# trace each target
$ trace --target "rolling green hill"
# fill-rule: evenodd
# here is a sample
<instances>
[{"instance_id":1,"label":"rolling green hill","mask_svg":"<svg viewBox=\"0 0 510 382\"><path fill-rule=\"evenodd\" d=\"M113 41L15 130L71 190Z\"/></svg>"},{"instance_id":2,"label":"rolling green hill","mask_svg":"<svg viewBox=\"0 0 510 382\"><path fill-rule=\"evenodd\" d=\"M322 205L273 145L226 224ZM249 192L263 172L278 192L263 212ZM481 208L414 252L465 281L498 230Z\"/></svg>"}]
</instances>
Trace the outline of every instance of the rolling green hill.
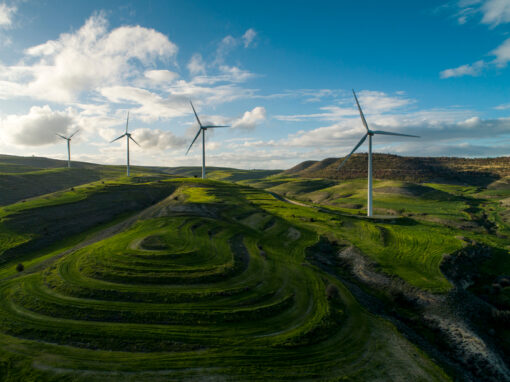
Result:
<instances>
[{"instance_id":1,"label":"rolling green hill","mask_svg":"<svg viewBox=\"0 0 510 382\"><path fill-rule=\"evenodd\" d=\"M366 179L339 180L274 171L210 168L209 175L217 180L193 179L196 168L137 168L132 178L123 177L123 168L92 165L69 170L50 168L51 160L40 163L11 159L2 172L15 177L39 172L41 177L55 176L55 190L26 199L13 190L12 202L6 201L0 210L0 380L10 381L279 380L431 381L438 380L506 380L510 338L507 321L510 316L510 261L508 251L510 247L510 182L503 175L486 186L376 179L374 198L376 219L365 218ZM74 177L84 184L68 186ZM19 190L25 190L24 180L18 180Z\"/></svg>"}]
</instances>

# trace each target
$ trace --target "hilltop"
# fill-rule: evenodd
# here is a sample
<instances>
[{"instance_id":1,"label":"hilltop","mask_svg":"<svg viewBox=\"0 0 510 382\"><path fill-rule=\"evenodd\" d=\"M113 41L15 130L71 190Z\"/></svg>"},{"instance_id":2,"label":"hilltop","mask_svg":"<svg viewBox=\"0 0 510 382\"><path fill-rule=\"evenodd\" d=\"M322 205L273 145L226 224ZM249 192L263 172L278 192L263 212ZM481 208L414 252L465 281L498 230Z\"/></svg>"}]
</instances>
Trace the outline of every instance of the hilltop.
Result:
<instances>
[{"instance_id":1,"label":"hilltop","mask_svg":"<svg viewBox=\"0 0 510 382\"><path fill-rule=\"evenodd\" d=\"M510 157L486 158L431 157L405 157L389 154L373 154L373 175L375 179L398 180L417 182L433 182L460 183L476 185L485 185L502 177L510 176ZM344 158L328 158L321 161L305 161L283 172L284 175L307 178L348 179L367 178L367 154L354 154L344 166L339 170L338 169Z\"/></svg>"},{"instance_id":2,"label":"hilltop","mask_svg":"<svg viewBox=\"0 0 510 382\"><path fill-rule=\"evenodd\" d=\"M200 167L134 167L131 178L124 175L124 167L81 163L68 170L63 161L40 158L3 157L0 211L0 379L8 381L107 380L281 380L298 379L343 380L509 381L510 318L510 213L510 177L504 177L504 162L489 184L468 185L457 182L422 182L378 179L374 180L374 219L366 219L366 178L346 179L307 177L301 172L328 168L340 159L306 162L287 171L208 168L209 180L196 179ZM39 183L47 183L28 199L23 198Z\"/></svg>"}]
</instances>

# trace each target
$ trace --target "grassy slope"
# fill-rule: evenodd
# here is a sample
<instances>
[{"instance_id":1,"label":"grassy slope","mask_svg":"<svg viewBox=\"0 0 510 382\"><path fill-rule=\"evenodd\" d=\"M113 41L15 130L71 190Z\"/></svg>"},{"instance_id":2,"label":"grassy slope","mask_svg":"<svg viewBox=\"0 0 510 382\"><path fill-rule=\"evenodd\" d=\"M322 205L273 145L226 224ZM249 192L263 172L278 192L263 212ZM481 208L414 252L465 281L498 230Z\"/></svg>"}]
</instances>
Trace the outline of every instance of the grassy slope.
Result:
<instances>
[{"instance_id":1,"label":"grassy slope","mask_svg":"<svg viewBox=\"0 0 510 382\"><path fill-rule=\"evenodd\" d=\"M14 203L26 199L101 180L113 179L125 174L125 166L106 166L80 162L72 162L72 168L67 168L67 162L45 158L23 157L0 155L0 206ZM156 175L162 172L162 168L150 168L132 167L133 175L138 176L150 174Z\"/></svg>"},{"instance_id":2,"label":"grassy slope","mask_svg":"<svg viewBox=\"0 0 510 382\"><path fill-rule=\"evenodd\" d=\"M265 359L250 341L243 342L242 351L233 354L223 348L232 340L237 346L241 343L214 325L227 321L231 327L251 316L275 318L268 325L275 330L289 309L308 317L310 308L299 310L301 293L318 298L329 279L314 268L309 276L303 276L304 249L315 242L319 234L354 244L380 264L383 271L400 277L415 286L437 292L445 291L451 287L438 268L443 256L460 248L470 239L485 242L498 250L482 270L484 275L474 289L481 292L501 274L510 274L510 262L508 258L510 223L510 183L507 178L493 183L489 187L450 185L434 183L416 184L399 181L375 181L375 213L406 217L390 220L367 220L362 217L366 199L366 181L362 179L338 182L321 179L300 179L269 173L215 168L209 176L267 190L310 204L316 208L297 206L275 200L271 195L255 189L218 183L187 180L165 208L169 216L152 219L117 237L67 255L53 268L47 266L48 260L105 227L126 218L122 213L108 215L99 226L92 226L68 238L23 255L24 263L38 273L25 277L5 282L6 314L37 316L31 329L4 327L4 331L22 339L5 336L4 349L23 347L23 356L6 354L4 369L12 371L11 364L28 365L29 360L40 359L44 351L40 344L26 339L44 339L68 344L74 337L83 335L83 343L75 344L72 362L57 344L49 351L57 361L46 363L36 371L31 367L20 366L21 373L28 378L31 372L39 378L55 375L40 370L59 368L77 369L77 362L86 369L113 368L114 359L130 360L138 371L146 361L149 369L168 369L168 363L178 365L172 376L194 378L201 371L180 369L205 364L202 372L235 375L244 370L251 376L292 377L280 370L286 363L274 364L267 360L285 355L269 352ZM0 234L2 248L18 247L25 241L36 241L38 234L8 223L10 219L31 216L46 206L82 202L101 189L100 183L77 189L72 193L64 192L5 207L0 213L3 217ZM330 321L332 309L313 307L315 318L299 324L289 337L280 337L281 332L264 335L279 341L263 345L309 348L307 337L320 338L321 331L333 332L351 317L362 321L367 319L355 302L348 304L352 297L340 285L341 301L337 307L344 313ZM348 375L356 379L371 379L374 363L369 363L350 374L343 366L318 368L317 364L330 365L334 357L318 359L302 349L296 352L310 361L296 372L309 376ZM264 270L259 282L269 276L278 280L283 270L302 281L288 281L294 288L280 288L277 296L272 289L239 287L234 283L246 277L257 260L263 264L272 263L271 271ZM131 331L141 327L140 336L156 327L172 326L172 338L180 332L179 341L170 343L162 337L159 344L130 336L116 326L125 320ZM175 357L162 356L160 364L148 362L139 354L118 352L116 346L129 346L131 351L157 351L177 346ZM238 270L231 244L240 234L250 254L249 268ZM378 326L369 318L368 331L375 330L375 336L387 336L387 351L394 352L396 343L405 346L391 328ZM194 320L214 326L201 333L198 340L180 342L194 330L181 325ZM413 378L430 373L442 379L433 366L417 369L415 365L416 359L403 358ZM94 353L79 347L115 350L116 358L105 357L105 363L90 363ZM225 338L220 354L211 355L206 338L218 340L218 332ZM396 378L394 367L403 355L393 354L385 370L384 379ZM0 277L14 277L16 258L0 267ZM63 318L52 328L41 330L40 324L47 316ZM142 244L151 240L172 249L167 255ZM55 334L58 328L75 318L78 311L78 323L65 334ZM506 287L493 299L504 306L509 300L510 288ZM297 286L310 283L314 276L321 280L314 292ZM336 358L345 356L336 352L333 346L316 345L319 353L331 351ZM248 355L261 360L247 366L234 360ZM160 283L171 283L176 290L192 292L175 295ZM183 181L162 182L171 191ZM217 251L205 238L218 236ZM218 311L210 309L221 297L225 298ZM143 313L127 301L139 301ZM96 322L110 322L111 329L98 330L105 325ZM203 357L195 358L198 350L208 349ZM218 257L218 253L230 253L233 258ZM104 343L104 334L115 339ZM125 178L115 185L124 188ZM177 236L167 236L164 232L177 232ZM361 339L364 344L370 343L369 336ZM167 311L178 310L165 319ZM201 317L201 308L210 312ZM354 353L360 349L347 348Z\"/></svg>"},{"instance_id":3,"label":"grassy slope","mask_svg":"<svg viewBox=\"0 0 510 382\"><path fill-rule=\"evenodd\" d=\"M60 251L48 247L48 253L34 253L26 273L12 275L15 259L1 266L0 341L1 346L0 367L4 380L47 380L68 378L82 380L196 379L206 375L251 380L299 378L349 378L353 380L446 380L445 374L398 334L393 327L363 311L344 287L305 262L305 249L317 241L320 233L333 232L342 237L338 216L330 213L317 213L305 207L294 206L277 200L268 193L251 188L213 181L169 180L153 184L172 192L177 189L170 198L150 208L128 228L118 234L76 250L52 262L47 259ZM36 213L49 207L85 203L97 194L110 194L113 203L120 187L151 187L151 183L131 186L121 181L112 187L85 186L72 194L62 193L4 209L4 220L14 219L25 211ZM330 282L337 285L340 296L328 301L324 289ZM344 224L354 226L365 222L346 218ZM73 243L62 243L63 250Z\"/></svg>"}]
</instances>

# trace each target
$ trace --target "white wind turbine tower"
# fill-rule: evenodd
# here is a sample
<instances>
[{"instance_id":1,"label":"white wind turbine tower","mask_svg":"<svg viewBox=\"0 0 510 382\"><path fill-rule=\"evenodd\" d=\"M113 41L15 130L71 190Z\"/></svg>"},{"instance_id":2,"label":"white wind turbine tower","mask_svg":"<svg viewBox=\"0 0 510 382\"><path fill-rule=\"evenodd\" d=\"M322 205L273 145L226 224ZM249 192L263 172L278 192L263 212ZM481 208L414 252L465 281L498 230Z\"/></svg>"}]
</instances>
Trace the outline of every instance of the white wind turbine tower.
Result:
<instances>
[{"instance_id":1,"label":"white wind turbine tower","mask_svg":"<svg viewBox=\"0 0 510 382\"><path fill-rule=\"evenodd\" d=\"M70 147L70 142L73 136L81 130L78 129L72 134L68 137L62 135L57 133L56 135L63 139L64 139L67 141L68 159L68 166L66 167L70 168L71 166Z\"/></svg>"},{"instance_id":2,"label":"white wind turbine tower","mask_svg":"<svg viewBox=\"0 0 510 382\"><path fill-rule=\"evenodd\" d=\"M199 129L197 133L187 151L186 154L187 155L191 148L194 143L200 134L202 133L202 179L205 179L206 175L205 168L205 131L210 128L222 128L229 127L231 126L223 125L209 125L203 126L199 118L191 101L190 99L190 103L197 121L199 125Z\"/></svg>"},{"instance_id":3,"label":"white wind turbine tower","mask_svg":"<svg viewBox=\"0 0 510 382\"><path fill-rule=\"evenodd\" d=\"M341 168L349 158L364 142L368 135L369 139L368 160L368 179L367 212L367 216L370 217L372 216L372 138L375 134L397 136L412 137L419 138L419 136L396 133L391 132L379 131L370 130L367 123L361 108L354 90L352 90L360 115L363 124L367 132L358 143L346 158L342 162L339 166L337 170Z\"/></svg>"},{"instance_id":4,"label":"white wind turbine tower","mask_svg":"<svg viewBox=\"0 0 510 382\"><path fill-rule=\"evenodd\" d=\"M126 124L126 128L125 133L110 142L111 143L124 137L125 136L126 137L127 147L127 176L130 176L130 162L129 145L129 141L131 140L136 144L141 147L134 139L128 131L129 113L130 112L128 112Z\"/></svg>"}]
</instances>

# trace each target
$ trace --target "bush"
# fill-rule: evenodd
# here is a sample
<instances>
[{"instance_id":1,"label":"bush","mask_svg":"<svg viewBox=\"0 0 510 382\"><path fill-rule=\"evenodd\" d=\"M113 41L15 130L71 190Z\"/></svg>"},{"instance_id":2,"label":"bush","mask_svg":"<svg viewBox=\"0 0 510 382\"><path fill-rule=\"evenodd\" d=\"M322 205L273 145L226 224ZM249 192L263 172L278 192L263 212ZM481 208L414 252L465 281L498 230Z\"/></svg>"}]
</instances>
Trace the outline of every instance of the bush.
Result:
<instances>
[{"instance_id":1,"label":"bush","mask_svg":"<svg viewBox=\"0 0 510 382\"><path fill-rule=\"evenodd\" d=\"M326 288L326 295L328 300L332 300L338 298L339 296L339 290L337 286L333 284L330 283Z\"/></svg>"},{"instance_id":2,"label":"bush","mask_svg":"<svg viewBox=\"0 0 510 382\"><path fill-rule=\"evenodd\" d=\"M19 272L25 271L24 270L24 265L21 263L20 263L16 266L16 270Z\"/></svg>"}]
</instances>

